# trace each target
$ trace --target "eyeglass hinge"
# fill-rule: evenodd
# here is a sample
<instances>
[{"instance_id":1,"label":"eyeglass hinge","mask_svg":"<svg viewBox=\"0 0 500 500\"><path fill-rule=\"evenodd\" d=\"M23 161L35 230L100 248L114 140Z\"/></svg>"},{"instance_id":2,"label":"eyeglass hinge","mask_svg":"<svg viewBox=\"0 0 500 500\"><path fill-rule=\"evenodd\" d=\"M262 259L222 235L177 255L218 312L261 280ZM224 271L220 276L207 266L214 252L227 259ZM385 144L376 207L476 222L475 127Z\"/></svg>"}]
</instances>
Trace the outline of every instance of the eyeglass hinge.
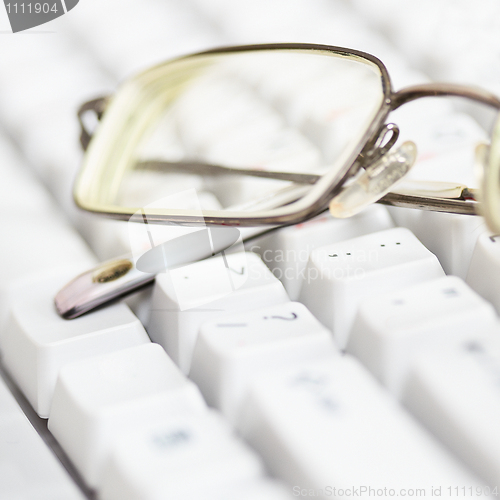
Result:
<instances>
[{"instance_id":1,"label":"eyeglass hinge","mask_svg":"<svg viewBox=\"0 0 500 500\"><path fill-rule=\"evenodd\" d=\"M111 97L105 95L104 97L100 97L87 102L80 106L77 113L81 129L80 138L80 142L83 150L86 150L91 139L94 132L89 130L84 121L84 115L88 112L94 112L96 117L98 121L100 121L104 113Z\"/></svg>"}]
</instances>

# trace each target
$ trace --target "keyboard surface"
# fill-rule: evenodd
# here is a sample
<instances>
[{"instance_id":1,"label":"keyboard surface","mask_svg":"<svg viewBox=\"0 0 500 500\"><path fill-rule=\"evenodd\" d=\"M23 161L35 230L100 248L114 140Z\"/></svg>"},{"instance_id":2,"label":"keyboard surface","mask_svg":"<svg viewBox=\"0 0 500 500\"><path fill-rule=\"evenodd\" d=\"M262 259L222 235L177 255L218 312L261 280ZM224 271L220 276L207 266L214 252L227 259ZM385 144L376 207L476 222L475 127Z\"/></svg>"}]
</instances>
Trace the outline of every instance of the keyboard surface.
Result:
<instances>
[{"instance_id":1,"label":"keyboard surface","mask_svg":"<svg viewBox=\"0 0 500 500\"><path fill-rule=\"evenodd\" d=\"M500 5L497 1L297 0L142 0L81 0L75 8L51 23L11 35L6 12L0 12L0 204L2 208L0 258L0 500L150 500L167 499L234 500L364 497L496 497L500 492L500 237L489 232L482 218L374 205L347 219L335 219L328 214L254 238L234 252L191 264L158 276L154 285L122 301L71 321L58 317L52 302L58 290L78 274L131 250L127 223L102 219L76 209L71 189L82 159L76 110L86 100L112 94L117 85L136 72L173 57L220 46L272 42L320 43L362 50L378 56L388 68L395 89L436 80L480 86L500 96ZM389 118L401 128L400 141L415 140L419 153L412 179L455 182L475 188L474 147L488 138L494 116L484 108L451 99L425 99L396 110ZM237 201L244 189L230 180L202 196L209 206ZM307 159L310 152L297 146L297 157Z\"/></svg>"}]
</instances>

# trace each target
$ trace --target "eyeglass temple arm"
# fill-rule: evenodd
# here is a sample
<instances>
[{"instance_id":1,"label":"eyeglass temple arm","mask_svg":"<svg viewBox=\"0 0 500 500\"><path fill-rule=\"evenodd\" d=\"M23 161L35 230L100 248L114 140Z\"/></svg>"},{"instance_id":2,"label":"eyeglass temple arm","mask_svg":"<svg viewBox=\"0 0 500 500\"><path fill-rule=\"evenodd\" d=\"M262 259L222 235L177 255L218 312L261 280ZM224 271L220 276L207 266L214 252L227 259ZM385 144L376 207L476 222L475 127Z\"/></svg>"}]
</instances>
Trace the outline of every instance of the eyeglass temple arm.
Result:
<instances>
[{"instance_id":1,"label":"eyeglass temple arm","mask_svg":"<svg viewBox=\"0 0 500 500\"><path fill-rule=\"evenodd\" d=\"M391 95L391 109L394 110L407 103L425 97L433 97L454 96L469 99L494 108L500 111L500 99L492 93L480 88L455 84L439 83L429 83L404 88ZM478 203L475 199L474 192L465 188L459 198L446 198L438 196L430 196L425 193L404 193L392 192L383 197L379 202L385 204L427 210L473 215L478 214Z\"/></svg>"},{"instance_id":2,"label":"eyeglass temple arm","mask_svg":"<svg viewBox=\"0 0 500 500\"><path fill-rule=\"evenodd\" d=\"M449 198L425 195L417 191L411 194L407 193L389 192L377 202L385 205L431 211L467 215L479 215L479 204L470 190L466 187L459 198Z\"/></svg>"},{"instance_id":3,"label":"eyeglass temple arm","mask_svg":"<svg viewBox=\"0 0 500 500\"><path fill-rule=\"evenodd\" d=\"M282 171L284 172L267 170L231 167L195 161L185 161L173 162L158 160L149 160L147 161L139 162L134 166L138 170L147 170L167 172L175 172L192 173L202 175L245 175L249 176L276 180L287 181L303 184L315 184L321 177L321 175L315 174L310 174Z\"/></svg>"},{"instance_id":4,"label":"eyeglass temple arm","mask_svg":"<svg viewBox=\"0 0 500 500\"><path fill-rule=\"evenodd\" d=\"M439 83L429 83L404 88L397 92L392 94L391 99L391 109L394 110L404 104L423 97L432 97L455 96L469 99L491 106L500 111L500 99L492 93L480 88L455 84Z\"/></svg>"}]
</instances>

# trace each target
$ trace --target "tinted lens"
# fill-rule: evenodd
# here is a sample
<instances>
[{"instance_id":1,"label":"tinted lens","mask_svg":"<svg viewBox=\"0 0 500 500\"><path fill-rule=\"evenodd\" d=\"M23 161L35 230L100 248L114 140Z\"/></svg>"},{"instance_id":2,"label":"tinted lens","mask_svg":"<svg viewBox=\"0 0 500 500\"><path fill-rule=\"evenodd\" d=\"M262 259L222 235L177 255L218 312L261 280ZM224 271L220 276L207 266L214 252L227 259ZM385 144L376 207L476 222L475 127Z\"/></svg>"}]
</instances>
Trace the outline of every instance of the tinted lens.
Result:
<instances>
[{"instance_id":1,"label":"tinted lens","mask_svg":"<svg viewBox=\"0 0 500 500\"><path fill-rule=\"evenodd\" d=\"M203 211L215 217L241 217L243 213L272 213L275 207L286 205L289 211L309 197L319 196L325 175L341 171L352 157L380 109L384 96L380 68L374 64L359 58L341 56L327 50L258 50L193 56L159 66L137 77L122 87L115 97L88 151L84 170L77 188L77 201L87 209L132 213L153 203L157 214L190 214L190 206L158 206L157 200L188 189L195 189Z\"/></svg>"}]
</instances>

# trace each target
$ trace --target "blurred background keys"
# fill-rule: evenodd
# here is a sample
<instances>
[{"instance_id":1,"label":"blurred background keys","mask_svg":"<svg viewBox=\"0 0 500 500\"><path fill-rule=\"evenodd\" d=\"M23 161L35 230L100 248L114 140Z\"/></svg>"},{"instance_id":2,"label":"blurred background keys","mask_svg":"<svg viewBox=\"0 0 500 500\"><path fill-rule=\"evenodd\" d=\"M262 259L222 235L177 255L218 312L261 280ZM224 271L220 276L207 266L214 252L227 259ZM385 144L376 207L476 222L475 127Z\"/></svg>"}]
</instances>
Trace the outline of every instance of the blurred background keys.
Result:
<instances>
[{"instance_id":1,"label":"blurred background keys","mask_svg":"<svg viewBox=\"0 0 500 500\"><path fill-rule=\"evenodd\" d=\"M430 352L420 357L412 368L404 398L404 403L416 417L432 431L442 442L490 485L497 485L500 479L499 471L500 455L497 445L498 439L498 428L495 424L500 414L500 407L498 397L498 388L500 368L500 346L498 334L492 338L487 337L465 341L438 352Z\"/></svg>"},{"instance_id":2,"label":"blurred background keys","mask_svg":"<svg viewBox=\"0 0 500 500\"><path fill-rule=\"evenodd\" d=\"M215 414L206 414L176 418L165 418L162 423L146 427L125 437L114 447L108 464L104 472L103 499L121 498L125 500L138 500L142 498L162 498L167 494L169 498L176 498L181 496L185 498L210 498L220 490L232 484L255 482L263 478L263 467L257 455L232 434L230 428Z\"/></svg>"},{"instance_id":3,"label":"blurred background keys","mask_svg":"<svg viewBox=\"0 0 500 500\"><path fill-rule=\"evenodd\" d=\"M290 484L317 491L327 486L345 489L360 485L398 490L413 485L429 490L433 485L474 487L480 484L464 470L463 466L444 450L397 405L388 396L358 362L346 356L326 365L321 363L284 372L269 381L264 377L254 384L247 399L242 421L238 426L242 434L261 455L272 472Z\"/></svg>"},{"instance_id":4,"label":"blurred background keys","mask_svg":"<svg viewBox=\"0 0 500 500\"><path fill-rule=\"evenodd\" d=\"M488 336L497 337L500 332L500 322L492 306L475 293L460 278L448 276L435 280L429 281L379 297L372 297L366 300L360 305L352 328L347 346L347 351L358 358L384 386L388 388L395 397L400 398L404 393L408 375L416 359L426 352L443 352L467 340Z\"/></svg>"},{"instance_id":5,"label":"blurred background keys","mask_svg":"<svg viewBox=\"0 0 500 500\"><path fill-rule=\"evenodd\" d=\"M470 266L468 272L466 281L476 292L492 303L498 313L500 313L500 237L496 235L491 235L488 233L483 233L479 238L475 247Z\"/></svg>"}]
</instances>

